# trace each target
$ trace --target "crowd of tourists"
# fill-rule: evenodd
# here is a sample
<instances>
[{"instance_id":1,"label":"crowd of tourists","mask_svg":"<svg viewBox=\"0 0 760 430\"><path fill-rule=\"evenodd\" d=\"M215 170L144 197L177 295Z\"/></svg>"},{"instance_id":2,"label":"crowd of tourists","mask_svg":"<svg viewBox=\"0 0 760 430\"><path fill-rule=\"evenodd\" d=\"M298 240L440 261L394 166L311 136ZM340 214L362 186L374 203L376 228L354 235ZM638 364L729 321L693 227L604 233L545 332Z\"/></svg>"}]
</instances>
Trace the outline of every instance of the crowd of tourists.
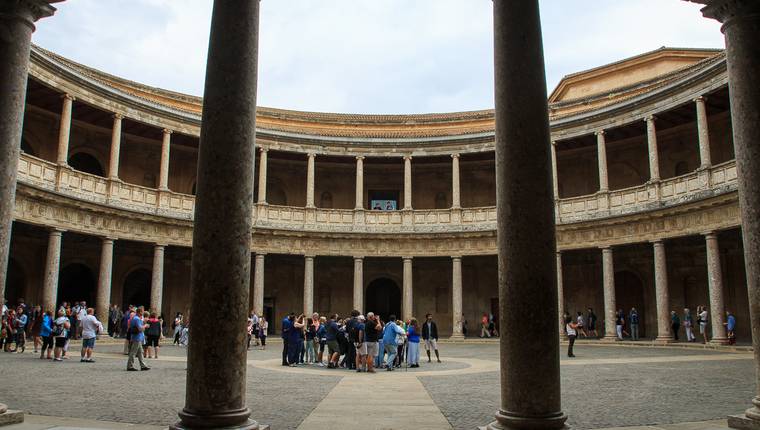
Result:
<instances>
[{"instance_id":1,"label":"crowd of tourists","mask_svg":"<svg viewBox=\"0 0 760 430\"><path fill-rule=\"evenodd\" d=\"M428 362L432 362L433 353L437 362L441 362L437 346L438 330L431 314L427 314L425 320L420 323L415 317L405 321L396 319L396 315L389 315L387 322L371 311L366 316L354 309L348 317L340 317L337 313L322 317L317 313L308 316L291 313L281 321L281 337L283 342L282 359L282 366L314 365L334 369L346 369L360 372L375 373L375 369L384 369L392 371L401 367L415 368L420 366L420 342L424 345Z\"/></svg>"}]
</instances>

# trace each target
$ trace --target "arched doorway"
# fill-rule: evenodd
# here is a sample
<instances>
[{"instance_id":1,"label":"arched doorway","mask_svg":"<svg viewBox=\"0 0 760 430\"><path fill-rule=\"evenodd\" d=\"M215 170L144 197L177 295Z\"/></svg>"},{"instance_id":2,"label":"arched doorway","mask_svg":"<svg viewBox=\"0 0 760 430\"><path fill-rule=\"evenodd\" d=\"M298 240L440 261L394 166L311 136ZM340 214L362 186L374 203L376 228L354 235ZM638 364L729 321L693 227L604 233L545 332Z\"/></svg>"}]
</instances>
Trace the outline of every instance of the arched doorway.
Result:
<instances>
[{"instance_id":1,"label":"arched doorway","mask_svg":"<svg viewBox=\"0 0 760 430\"><path fill-rule=\"evenodd\" d=\"M126 278L123 287L123 294L122 307L126 308L128 305L143 306L149 308L150 304L151 282L152 274L150 270L144 269L135 269Z\"/></svg>"},{"instance_id":2,"label":"arched doorway","mask_svg":"<svg viewBox=\"0 0 760 430\"><path fill-rule=\"evenodd\" d=\"M401 291L397 284L393 280L386 278L379 278L372 281L368 286L365 295L365 312L373 312L381 317L384 321L388 320L389 315L394 314L397 318L401 318Z\"/></svg>"},{"instance_id":3,"label":"arched doorway","mask_svg":"<svg viewBox=\"0 0 760 430\"><path fill-rule=\"evenodd\" d=\"M88 305L94 305L95 295L97 287L96 278L92 271L88 266L80 263L75 263L67 265L60 273L59 284L58 303L69 302L67 303L86 301Z\"/></svg>"},{"instance_id":4,"label":"arched doorway","mask_svg":"<svg viewBox=\"0 0 760 430\"><path fill-rule=\"evenodd\" d=\"M640 327L639 333L640 337L645 337L647 332L646 315L647 310L645 306L646 303L644 293L643 283L637 275L630 271L621 271L615 273L615 284L616 304L618 309L622 309L626 316L626 320L628 325L628 315L634 306L637 310L639 315ZM652 332L656 334L656 327L651 327ZM631 331L627 326L626 330Z\"/></svg>"},{"instance_id":5,"label":"arched doorway","mask_svg":"<svg viewBox=\"0 0 760 430\"><path fill-rule=\"evenodd\" d=\"M26 286L26 276L24 270L15 258L10 258L7 269L6 282L5 296L8 301L8 306L15 306L20 298L24 298Z\"/></svg>"},{"instance_id":6,"label":"arched doorway","mask_svg":"<svg viewBox=\"0 0 760 430\"><path fill-rule=\"evenodd\" d=\"M68 164L75 170L100 176L104 176L104 171L102 166L98 160L92 155L83 152L79 152L69 157Z\"/></svg>"}]
</instances>

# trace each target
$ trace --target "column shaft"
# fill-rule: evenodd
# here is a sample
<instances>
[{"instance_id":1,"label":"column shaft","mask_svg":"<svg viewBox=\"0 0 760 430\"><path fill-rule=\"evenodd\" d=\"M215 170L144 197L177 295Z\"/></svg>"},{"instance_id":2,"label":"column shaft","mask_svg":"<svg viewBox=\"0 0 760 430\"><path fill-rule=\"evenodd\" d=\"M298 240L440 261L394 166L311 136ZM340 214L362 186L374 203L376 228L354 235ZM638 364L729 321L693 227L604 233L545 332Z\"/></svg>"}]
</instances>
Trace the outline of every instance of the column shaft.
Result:
<instances>
[{"instance_id":1,"label":"column shaft","mask_svg":"<svg viewBox=\"0 0 760 430\"><path fill-rule=\"evenodd\" d=\"M413 257L403 257L403 276L402 309L402 317L405 322L413 316L413 274L412 265Z\"/></svg>"},{"instance_id":2,"label":"column shaft","mask_svg":"<svg viewBox=\"0 0 760 430\"><path fill-rule=\"evenodd\" d=\"M609 190L607 161L605 132L603 130L596 132L597 140L598 162L599 180L600 188L600 192L605 192Z\"/></svg>"},{"instance_id":3,"label":"column shaft","mask_svg":"<svg viewBox=\"0 0 760 430\"><path fill-rule=\"evenodd\" d=\"M501 382L501 402L491 429L516 428L562 428L567 417L561 410L559 350L557 323L550 317L557 314L556 234L551 172L550 139L545 73L538 1L522 1L494 0L495 132L497 211L497 232ZM531 320L524 315L549 315L548 319ZM524 335L531 332L532 340L526 344Z\"/></svg>"},{"instance_id":4,"label":"column shaft","mask_svg":"<svg viewBox=\"0 0 760 430\"><path fill-rule=\"evenodd\" d=\"M68 94L64 94L63 98L62 110L59 127L59 131L57 157L57 164L63 166L68 165L68 157L70 134L72 114L73 104L74 97Z\"/></svg>"},{"instance_id":5,"label":"column shaft","mask_svg":"<svg viewBox=\"0 0 760 430\"><path fill-rule=\"evenodd\" d=\"M152 272L151 285L151 302L150 307L152 312L156 312L160 315L162 311L162 302L164 279L164 264L165 246L161 245L154 245L154 251Z\"/></svg>"},{"instance_id":6,"label":"column shaft","mask_svg":"<svg viewBox=\"0 0 760 430\"><path fill-rule=\"evenodd\" d=\"M710 314L707 319L711 322L712 334L711 343L723 344L727 343L727 335L725 326L723 324L725 320L725 310L723 280L718 237L716 233L712 232L705 235L706 245L708 280L710 303Z\"/></svg>"},{"instance_id":7,"label":"column shaft","mask_svg":"<svg viewBox=\"0 0 760 430\"><path fill-rule=\"evenodd\" d=\"M654 116L648 116L645 120L647 128L648 157L649 161L650 181L660 181L659 160L659 156L656 131L655 118Z\"/></svg>"},{"instance_id":8,"label":"column shaft","mask_svg":"<svg viewBox=\"0 0 760 430\"><path fill-rule=\"evenodd\" d=\"M404 156L404 208L402 209L408 210L412 210L412 170L411 163L412 157L408 155L409 156Z\"/></svg>"},{"instance_id":9,"label":"column shaft","mask_svg":"<svg viewBox=\"0 0 760 430\"><path fill-rule=\"evenodd\" d=\"M104 324L108 321L109 311L111 303L112 275L113 260L114 240L110 238L102 238L101 253L97 291L96 310L96 315L99 321L103 322Z\"/></svg>"},{"instance_id":10,"label":"column shaft","mask_svg":"<svg viewBox=\"0 0 760 430\"><path fill-rule=\"evenodd\" d=\"M119 170L120 148L121 138L122 122L123 116L119 114L113 114L113 122L111 142L110 152L109 167L108 175L109 179L118 179Z\"/></svg>"},{"instance_id":11,"label":"column shaft","mask_svg":"<svg viewBox=\"0 0 760 430\"><path fill-rule=\"evenodd\" d=\"M668 280L666 253L664 242L660 240L653 243L654 257L654 264L655 286L657 314L657 341L669 342L673 340L673 334L671 330L670 304Z\"/></svg>"},{"instance_id":12,"label":"column shaft","mask_svg":"<svg viewBox=\"0 0 760 430\"><path fill-rule=\"evenodd\" d=\"M558 169L557 161L556 146L556 142L552 142L551 147L551 160L552 176L553 196L555 200L559 199Z\"/></svg>"},{"instance_id":13,"label":"column shaft","mask_svg":"<svg viewBox=\"0 0 760 430\"><path fill-rule=\"evenodd\" d=\"M309 152L307 162L307 177L306 200L306 208L315 208L315 154Z\"/></svg>"},{"instance_id":14,"label":"column shaft","mask_svg":"<svg viewBox=\"0 0 760 430\"><path fill-rule=\"evenodd\" d=\"M52 230L49 234L43 285L43 295L42 300L43 306L43 310L51 310L55 315L57 301L58 285L60 262L60 257L62 241L62 235L63 231L59 230Z\"/></svg>"},{"instance_id":15,"label":"column shaft","mask_svg":"<svg viewBox=\"0 0 760 430\"><path fill-rule=\"evenodd\" d=\"M198 175L192 250L191 279L191 316L193 324L188 352L185 406L179 413L181 421L171 429L232 428L257 430L258 424L250 420L246 399L247 372L246 333L246 319L249 309L252 221L255 136L257 67L258 57L259 1L231 1L215 0L211 20L198 160ZM220 325L217 320L221 314L226 315L225 323ZM219 355L219 345L224 345L224 353Z\"/></svg>"},{"instance_id":16,"label":"column shaft","mask_svg":"<svg viewBox=\"0 0 760 430\"><path fill-rule=\"evenodd\" d=\"M563 270L562 259L562 255L559 251L556 253L557 275L558 305L558 319L559 333L561 337L565 330L564 311L565 313L564 293Z\"/></svg>"},{"instance_id":17,"label":"column shaft","mask_svg":"<svg viewBox=\"0 0 760 430\"><path fill-rule=\"evenodd\" d=\"M607 247L602 249L603 288L605 315L605 337L612 339L616 338L616 297L614 271L614 261L612 248Z\"/></svg>"},{"instance_id":18,"label":"column shaft","mask_svg":"<svg viewBox=\"0 0 760 430\"><path fill-rule=\"evenodd\" d=\"M304 315L309 316L313 313L314 293L314 256L305 256L304 277L303 302L303 311Z\"/></svg>"},{"instance_id":19,"label":"column shaft","mask_svg":"<svg viewBox=\"0 0 760 430\"><path fill-rule=\"evenodd\" d=\"M463 318L463 296L462 273L462 257L456 256L452 258L452 319L452 338L457 339L463 339L464 337L462 328Z\"/></svg>"},{"instance_id":20,"label":"column shaft","mask_svg":"<svg viewBox=\"0 0 760 430\"><path fill-rule=\"evenodd\" d=\"M461 207L460 186L460 154L452 154L452 208L457 209Z\"/></svg>"},{"instance_id":21,"label":"column shaft","mask_svg":"<svg viewBox=\"0 0 760 430\"><path fill-rule=\"evenodd\" d=\"M705 99L704 97L698 97L694 100L696 105L699 147L700 159L700 168L707 168L711 166L711 159L710 144L709 131Z\"/></svg>"},{"instance_id":22,"label":"column shaft","mask_svg":"<svg viewBox=\"0 0 760 430\"><path fill-rule=\"evenodd\" d=\"M259 155L260 153L259 168L258 197L257 202L260 204L267 204L267 175L268 153L268 149L264 148L260 148Z\"/></svg>"},{"instance_id":23,"label":"column shaft","mask_svg":"<svg viewBox=\"0 0 760 430\"><path fill-rule=\"evenodd\" d=\"M161 154L159 182L159 189L164 190L168 190L169 168L170 155L171 137L172 131L167 129L163 129L163 134Z\"/></svg>"},{"instance_id":24,"label":"column shaft","mask_svg":"<svg viewBox=\"0 0 760 430\"><path fill-rule=\"evenodd\" d=\"M364 289L363 266L363 257L354 257L354 265L353 288L353 309L363 312L364 306Z\"/></svg>"},{"instance_id":25,"label":"column shaft","mask_svg":"<svg viewBox=\"0 0 760 430\"><path fill-rule=\"evenodd\" d=\"M255 259L254 285L253 294L253 310L258 314L263 314L264 310L264 305L265 259L265 254L256 254Z\"/></svg>"},{"instance_id":26,"label":"column shaft","mask_svg":"<svg viewBox=\"0 0 760 430\"><path fill-rule=\"evenodd\" d=\"M356 159L356 174L355 197L355 209L364 209L364 170L363 163L364 157L359 155Z\"/></svg>"}]
</instances>

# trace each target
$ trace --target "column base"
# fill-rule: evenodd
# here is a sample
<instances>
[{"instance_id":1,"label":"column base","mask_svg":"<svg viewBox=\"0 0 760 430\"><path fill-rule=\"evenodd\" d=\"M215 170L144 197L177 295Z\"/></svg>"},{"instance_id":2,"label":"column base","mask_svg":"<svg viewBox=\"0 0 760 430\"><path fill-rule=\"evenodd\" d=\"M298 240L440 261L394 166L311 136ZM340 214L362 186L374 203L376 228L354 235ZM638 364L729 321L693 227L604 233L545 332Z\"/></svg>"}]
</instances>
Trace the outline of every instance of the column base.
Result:
<instances>
[{"instance_id":1,"label":"column base","mask_svg":"<svg viewBox=\"0 0 760 430\"><path fill-rule=\"evenodd\" d=\"M561 412L543 417L522 417L499 410L496 415L496 420L485 426L479 428L479 430L487 430L528 429L540 429L557 430L570 429L565 423L567 419L567 415Z\"/></svg>"},{"instance_id":2,"label":"column base","mask_svg":"<svg viewBox=\"0 0 760 430\"><path fill-rule=\"evenodd\" d=\"M722 338L724 337L719 338L715 337L716 338L712 338L708 343L708 344L715 345L728 345L728 338Z\"/></svg>"},{"instance_id":3,"label":"column base","mask_svg":"<svg viewBox=\"0 0 760 430\"><path fill-rule=\"evenodd\" d=\"M260 425L253 421L248 419L248 423L241 425L237 426L217 427L194 427L184 426L181 422L173 425L169 426L169 430L207 430L210 428L221 430L270 430L270 425Z\"/></svg>"},{"instance_id":4,"label":"column base","mask_svg":"<svg viewBox=\"0 0 760 430\"><path fill-rule=\"evenodd\" d=\"M23 411L12 410L8 410L6 405L0 403L0 426L10 425L15 424L24 423L24 415Z\"/></svg>"},{"instance_id":5,"label":"column base","mask_svg":"<svg viewBox=\"0 0 760 430\"><path fill-rule=\"evenodd\" d=\"M670 336L659 336L654 339L654 343L661 344L666 344L675 343L675 341L674 337Z\"/></svg>"},{"instance_id":6,"label":"column base","mask_svg":"<svg viewBox=\"0 0 760 430\"><path fill-rule=\"evenodd\" d=\"M452 334L449 339L451 341L463 341L465 340L465 336L464 335L460 333L461 334Z\"/></svg>"},{"instance_id":7,"label":"column base","mask_svg":"<svg viewBox=\"0 0 760 430\"><path fill-rule=\"evenodd\" d=\"M221 412L217 412L201 415L184 409L179 412L180 421L170 426L169 430L192 430L211 429L209 428L224 430L268 430L270 426L261 426L255 421L249 419L250 411L247 407L237 410L230 410Z\"/></svg>"},{"instance_id":8,"label":"column base","mask_svg":"<svg viewBox=\"0 0 760 430\"><path fill-rule=\"evenodd\" d=\"M618 336L614 335L610 336L606 335L598 339L601 342L610 343L619 342L622 341L616 337Z\"/></svg>"},{"instance_id":9,"label":"column base","mask_svg":"<svg viewBox=\"0 0 760 430\"><path fill-rule=\"evenodd\" d=\"M760 430L760 396L752 398L753 407L747 410L745 414L732 416L728 416L728 427L743 430Z\"/></svg>"}]
</instances>

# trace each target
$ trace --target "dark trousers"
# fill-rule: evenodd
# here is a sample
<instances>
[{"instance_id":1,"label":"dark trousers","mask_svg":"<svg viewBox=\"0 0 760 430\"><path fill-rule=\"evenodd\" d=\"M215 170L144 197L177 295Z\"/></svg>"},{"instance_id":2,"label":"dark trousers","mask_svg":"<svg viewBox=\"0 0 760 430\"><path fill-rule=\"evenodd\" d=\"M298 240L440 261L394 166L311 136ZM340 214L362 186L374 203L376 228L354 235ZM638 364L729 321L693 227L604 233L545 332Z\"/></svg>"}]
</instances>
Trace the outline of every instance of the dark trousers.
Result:
<instances>
[{"instance_id":1,"label":"dark trousers","mask_svg":"<svg viewBox=\"0 0 760 430\"><path fill-rule=\"evenodd\" d=\"M346 356L347 366L345 366L349 369L356 369L356 350L353 344L354 343L349 343Z\"/></svg>"},{"instance_id":2,"label":"dark trousers","mask_svg":"<svg viewBox=\"0 0 760 430\"><path fill-rule=\"evenodd\" d=\"M283 337L283 342L282 361L282 365L287 365L288 363L288 340L284 338Z\"/></svg>"},{"instance_id":3,"label":"dark trousers","mask_svg":"<svg viewBox=\"0 0 760 430\"><path fill-rule=\"evenodd\" d=\"M576 337L576 335L572 335L568 336L569 343L568 346L568 356L574 356L573 350L574 344Z\"/></svg>"},{"instance_id":4,"label":"dark trousers","mask_svg":"<svg viewBox=\"0 0 760 430\"><path fill-rule=\"evenodd\" d=\"M303 342L298 342L288 341L287 355L288 363L291 364L298 363L299 357L299 343Z\"/></svg>"},{"instance_id":5,"label":"dark trousers","mask_svg":"<svg viewBox=\"0 0 760 430\"><path fill-rule=\"evenodd\" d=\"M680 324L672 324L672 326L671 327L674 335L674 339L677 341L679 340L678 333L680 328Z\"/></svg>"}]
</instances>

